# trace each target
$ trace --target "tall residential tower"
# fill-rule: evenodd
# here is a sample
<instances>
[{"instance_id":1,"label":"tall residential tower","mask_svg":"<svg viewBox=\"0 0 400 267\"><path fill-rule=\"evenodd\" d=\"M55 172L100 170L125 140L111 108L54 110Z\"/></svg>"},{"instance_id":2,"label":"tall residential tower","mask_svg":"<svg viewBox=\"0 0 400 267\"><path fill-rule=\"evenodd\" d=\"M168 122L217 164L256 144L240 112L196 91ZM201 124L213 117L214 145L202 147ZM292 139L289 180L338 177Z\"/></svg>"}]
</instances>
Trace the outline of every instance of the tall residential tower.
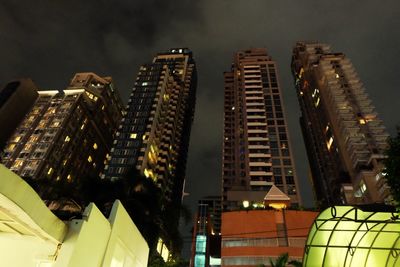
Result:
<instances>
[{"instance_id":1,"label":"tall residential tower","mask_svg":"<svg viewBox=\"0 0 400 267\"><path fill-rule=\"evenodd\" d=\"M378 117L351 62L344 54L332 52L329 45L315 42L298 42L293 49L292 64L292 71L302 115L300 120L309 159L316 199L319 206L324 207L337 204L350 203L348 204L382 202L390 200L389 189L382 174L382 161L387 144L388 135L382 122Z\"/></svg>"},{"instance_id":2,"label":"tall residential tower","mask_svg":"<svg viewBox=\"0 0 400 267\"><path fill-rule=\"evenodd\" d=\"M152 62L141 66L129 99L125 115L119 128L110 157L103 177L114 180L124 177L130 169L135 169L159 185L162 190L164 199L167 201L162 204L173 203L180 205L185 175L186 162L190 133L194 112L196 88L196 66L191 51L186 48L177 48L157 55Z\"/></svg>"},{"instance_id":3,"label":"tall residential tower","mask_svg":"<svg viewBox=\"0 0 400 267\"><path fill-rule=\"evenodd\" d=\"M222 189L223 201L223 210L232 210L241 206L244 201L248 201L252 204L257 205L263 202L264 196L273 184L288 195L291 199L292 205L297 205L301 202L298 189L298 184L289 142L288 129L285 118L280 85L278 79L276 62L271 59L265 49L251 49L237 52L230 71L224 73L225 88L224 93L224 124Z\"/></svg>"}]
</instances>

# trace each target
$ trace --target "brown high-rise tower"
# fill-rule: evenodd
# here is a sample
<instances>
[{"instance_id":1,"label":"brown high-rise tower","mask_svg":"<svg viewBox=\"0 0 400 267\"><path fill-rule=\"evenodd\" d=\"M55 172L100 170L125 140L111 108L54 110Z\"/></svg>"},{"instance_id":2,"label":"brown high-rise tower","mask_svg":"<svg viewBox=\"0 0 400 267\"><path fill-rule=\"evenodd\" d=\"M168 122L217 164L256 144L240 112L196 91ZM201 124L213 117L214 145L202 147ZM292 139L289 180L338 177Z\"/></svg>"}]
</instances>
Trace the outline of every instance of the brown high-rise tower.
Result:
<instances>
[{"instance_id":1,"label":"brown high-rise tower","mask_svg":"<svg viewBox=\"0 0 400 267\"><path fill-rule=\"evenodd\" d=\"M333 53L329 45L316 42L297 42L293 50L292 70L302 115L300 119L309 159L316 199L319 206L327 206L345 203L353 204L360 203L389 202L391 198L389 190L382 173L383 165L382 161L387 144L388 135L371 102L350 60L343 53Z\"/></svg>"},{"instance_id":2,"label":"brown high-rise tower","mask_svg":"<svg viewBox=\"0 0 400 267\"><path fill-rule=\"evenodd\" d=\"M284 114L284 110L278 77L276 64L267 53L265 49L251 49L235 53L231 71L224 73L225 88L224 103L224 124L222 189L224 210L231 210L240 207L243 203L257 206L262 203L263 199L270 187L274 184L291 198L292 205L298 205L300 201L297 178L293 163L293 159L289 143L288 130Z\"/></svg>"}]
</instances>

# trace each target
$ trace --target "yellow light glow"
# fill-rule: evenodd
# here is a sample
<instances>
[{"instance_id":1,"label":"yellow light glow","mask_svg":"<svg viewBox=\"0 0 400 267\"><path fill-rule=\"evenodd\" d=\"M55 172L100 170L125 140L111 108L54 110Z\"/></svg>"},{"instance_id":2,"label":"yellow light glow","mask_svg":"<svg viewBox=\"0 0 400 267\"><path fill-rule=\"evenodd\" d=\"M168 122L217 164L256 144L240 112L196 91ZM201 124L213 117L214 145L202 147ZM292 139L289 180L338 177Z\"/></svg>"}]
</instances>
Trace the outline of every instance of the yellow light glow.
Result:
<instances>
[{"instance_id":1,"label":"yellow light glow","mask_svg":"<svg viewBox=\"0 0 400 267\"><path fill-rule=\"evenodd\" d=\"M49 175L51 175L53 171L53 168L50 167L47 173Z\"/></svg>"},{"instance_id":2,"label":"yellow light glow","mask_svg":"<svg viewBox=\"0 0 400 267\"><path fill-rule=\"evenodd\" d=\"M271 203L268 205L269 207L279 210L284 209L288 206L284 203Z\"/></svg>"},{"instance_id":3,"label":"yellow light glow","mask_svg":"<svg viewBox=\"0 0 400 267\"><path fill-rule=\"evenodd\" d=\"M327 143L327 147L329 151L331 147L333 142L333 137L330 137L329 141Z\"/></svg>"},{"instance_id":4,"label":"yellow light glow","mask_svg":"<svg viewBox=\"0 0 400 267\"><path fill-rule=\"evenodd\" d=\"M338 80L339 77L339 74L336 73L335 76Z\"/></svg>"},{"instance_id":5,"label":"yellow light glow","mask_svg":"<svg viewBox=\"0 0 400 267\"><path fill-rule=\"evenodd\" d=\"M70 141L70 137L67 135L65 138L66 139L63 141L68 142Z\"/></svg>"},{"instance_id":6,"label":"yellow light glow","mask_svg":"<svg viewBox=\"0 0 400 267\"><path fill-rule=\"evenodd\" d=\"M301 68L298 76L300 77L298 78L301 78L304 72L304 70L305 69Z\"/></svg>"},{"instance_id":7,"label":"yellow light glow","mask_svg":"<svg viewBox=\"0 0 400 267\"><path fill-rule=\"evenodd\" d=\"M96 151L98 149L98 145L95 143L94 142L93 147Z\"/></svg>"},{"instance_id":8,"label":"yellow light glow","mask_svg":"<svg viewBox=\"0 0 400 267\"><path fill-rule=\"evenodd\" d=\"M93 160L91 156L89 155L87 160L88 162L92 162Z\"/></svg>"},{"instance_id":9,"label":"yellow light glow","mask_svg":"<svg viewBox=\"0 0 400 267\"><path fill-rule=\"evenodd\" d=\"M72 176L69 174L68 173L67 180L70 181L72 180Z\"/></svg>"},{"instance_id":10,"label":"yellow light glow","mask_svg":"<svg viewBox=\"0 0 400 267\"><path fill-rule=\"evenodd\" d=\"M137 137L137 133L131 133L130 136L131 139L136 139Z\"/></svg>"},{"instance_id":11,"label":"yellow light glow","mask_svg":"<svg viewBox=\"0 0 400 267\"><path fill-rule=\"evenodd\" d=\"M250 205L249 201L245 200L242 202L242 204L244 208L248 208Z\"/></svg>"},{"instance_id":12,"label":"yellow light glow","mask_svg":"<svg viewBox=\"0 0 400 267\"><path fill-rule=\"evenodd\" d=\"M10 144L7 149L7 150L11 151L15 148L16 144Z\"/></svg>"},{"instance_id":13,"label":"yellow light glow","mask_svg":"<svg viewBox=\"0 0 400 267\"><path fill-rule=\"evenodd\" d=\"M366 124L366 120L364 119L359 119L359 123L362 124Z\"/></svg>"},{"instance_id":14,"label":"yellow light glow","mask_svg":"<svg viewBox=\"0 0 400 267\"><path fill-rule=\"evenodd\" d=\"M316 102L315 103L315 107L319 107L318 106L320 102L320 98L318 97Z\"/></svg>"}]
</instances>

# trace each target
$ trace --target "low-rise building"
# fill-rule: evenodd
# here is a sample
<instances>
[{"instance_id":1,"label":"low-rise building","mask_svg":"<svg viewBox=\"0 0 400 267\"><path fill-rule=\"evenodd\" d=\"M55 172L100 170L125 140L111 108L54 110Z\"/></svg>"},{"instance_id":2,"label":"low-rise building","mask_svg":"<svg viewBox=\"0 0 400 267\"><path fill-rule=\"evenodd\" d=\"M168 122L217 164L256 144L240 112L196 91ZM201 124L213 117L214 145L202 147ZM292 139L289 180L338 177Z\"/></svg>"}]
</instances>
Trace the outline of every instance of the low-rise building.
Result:
<instances>
[{"instance_id":1,"label":"low-rise building","mask_svg":"<svg viewBox=\"0 0 400 267\"><path fill-rule=\"evenodd\" d=\"M283 254L288 253L290 260L302 261L306 239L309 231L318 213L313 211L306 211L286 209L290 203L290 198L287 196L276 187L273 186L264 198L264 208L258 204L254 206L248 206L249 202L244 201L244 205L243 210L240 210L222 213L222 228L221 257L222 261L221 266L227 267L234 266L248 267L261 265L270 266L270 260L274 261Z\"/></svg>"}]
</instances>

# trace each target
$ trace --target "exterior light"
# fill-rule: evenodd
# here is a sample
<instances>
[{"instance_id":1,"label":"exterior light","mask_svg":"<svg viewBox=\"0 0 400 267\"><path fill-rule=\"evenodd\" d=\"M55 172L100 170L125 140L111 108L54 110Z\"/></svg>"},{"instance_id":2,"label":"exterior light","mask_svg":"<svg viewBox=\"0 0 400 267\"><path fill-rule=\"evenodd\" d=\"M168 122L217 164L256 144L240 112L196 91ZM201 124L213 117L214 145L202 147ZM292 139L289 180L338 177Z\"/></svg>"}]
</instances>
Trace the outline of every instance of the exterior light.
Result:
<instances>
[{"instance_id":1,"label":"exterior light","mask_svg":"<svg viewBox=\"0 0 400 267\"><path fill-rule=\"evenodd\" d=\"M250 202L248 200L244 200L242 203L242 204L244 208L248 208L250 206Z\"/></svg>"},{"instance_id":2,"label":"exterior light","mask_svg":"<svg viewBox=\"0 0 400 267\"><path fill-rule=\"evenodd\" d=\"M349 267L370 266L397 266L400 247L399 239L400 229L400 219L390 212L364 211L354 207L348 206L335 206L325 210L316 218L307 238L303 260L303 266L345 266Z\"/></svg>"}]
</instances>

